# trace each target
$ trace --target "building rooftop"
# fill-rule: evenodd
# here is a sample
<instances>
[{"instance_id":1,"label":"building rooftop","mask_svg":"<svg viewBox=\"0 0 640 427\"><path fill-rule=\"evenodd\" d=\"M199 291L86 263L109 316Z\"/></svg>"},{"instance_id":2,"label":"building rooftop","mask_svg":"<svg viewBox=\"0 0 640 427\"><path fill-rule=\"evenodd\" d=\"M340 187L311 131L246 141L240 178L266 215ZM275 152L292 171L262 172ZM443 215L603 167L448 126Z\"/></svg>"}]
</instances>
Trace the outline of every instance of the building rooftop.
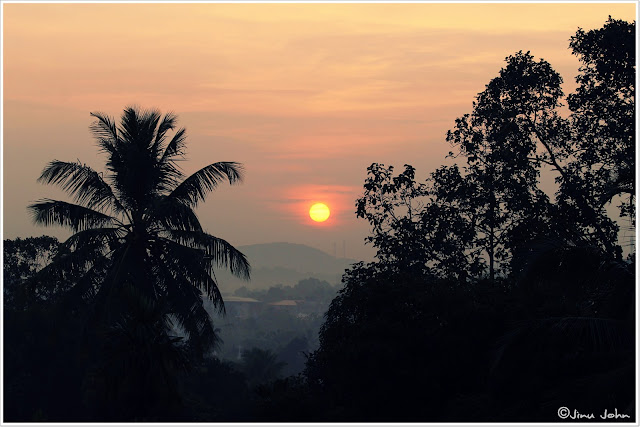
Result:
<instances>
[{"instance_id":1,"label":"building rooftop","mask_svg":"<svg viewBox=\"0 0 640 427\"><path fill-rule=\"evenodd\" d=\"M269 304L269 305L276 306L296 306L298 305L296 301L292 300L281 300L281 301L270 303Z\"/></svg>"},{"instance_id":2,"label":"building rooftop","mask_svg":"<svg viewBox=\"0 0 640 427\"><path fill-rule=\"evenodd\" d=\"M234 296L225 296L227 297L223 297L224 302L226 303L230 302L251 303L258 303L262 302L253 298Z\"/></svg>"}]
</instances>

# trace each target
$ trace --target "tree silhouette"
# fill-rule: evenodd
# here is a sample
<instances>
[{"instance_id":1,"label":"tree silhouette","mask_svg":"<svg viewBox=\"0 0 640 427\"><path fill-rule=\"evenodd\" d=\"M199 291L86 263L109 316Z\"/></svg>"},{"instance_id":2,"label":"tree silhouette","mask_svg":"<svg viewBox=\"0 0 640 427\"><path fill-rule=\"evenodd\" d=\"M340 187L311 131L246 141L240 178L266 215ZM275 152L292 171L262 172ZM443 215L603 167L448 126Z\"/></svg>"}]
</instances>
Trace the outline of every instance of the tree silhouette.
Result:
<instances>
[{"instance_id":1,"label":"tree silhouette","mask_svg":"<svg viewBox=\"0 0 640 427\"><path fill-rule=\"evenodd\" d=\"M538 140L530 127L542 124L550 125L560 120L556 111L563 93L560 87L562 79L551 67L549 63L543 60L536 61L529 53L518 52L506 59L507 64L477 97L473 105L473 112L457 119L455 128L447 133L447 140L458 150L450 156L463 157L465 161L463 179L468 189L459 201L465 214L473 224L476 232L474 247L483 249L488 259L489 277L492 282L497 272L507 273L510 257L514 249L523 243L517 238L532 238L542 230L548 229L544 223L548 215L549 199L537 186L540 173L540 158L546 156L547 152L539 153ZM518 229L527 227L526 233Z\"/></svg>"},{"instance_id":2,"label":"tree silhouette","mask_svg":"<svg viewBox=\"0 0 640 427\"><path fill-rule=\"evenodd\" d=\"M226 241L204 231L193 209L223 181L234 184L242 181L242 166L234 162L217 162L204 167L186 178L176 163L185 156L185 128L178 129L170 140L167 133L175 128L177 118L173 113L162 116L157 110L143 111L131 107L124 109L119 126L103 113L90 113L96 119L90 128L100 148L107 156L106 173L99 173L81 162L51 161L38 179L41 183L57 185L73 196L75 203L44 199L29 206L36 224L58 225L70 228L75 233L61 245L66 251L40 272L38 277L61 277L72 267L83 272L71 292L73 296L86 300L96 307L96 317L108 328L129 314L123 296L129 288L135 288L137 294L151 301L167 300L166 316L172 316L187 334L187 343L199 355L216 343L216 334L201 298L203 292L219 310L224 311L224 304L214 274L214 268L229 268L234 275L248 280L251 269L244 255Z\"/></svg>"},{"instance_id":3,"label":"tree silhouette","mask_svg":"<svg viewBox=\"0 0 640 427\"><path fill-rule=\"evenodd\" d=\"M394 176L394 167L375 163L369 167L362 197L356 201L356 214L370 222L372 235L364 240L377 248L376 259L386 269L406 273L411 272L419 276L427 274L441 278L457 278L464 282L470 277L477 277L483 266L482 261L472 246L475 233L472 222L464 214L461 203L469 194L469 188L461 176L457 167L443 167L434 172L426 182L418 182L415 178L415 168L405 164L405 170Z\"/></svg>"},{"instance_id":4,"label":"tree silhouette","mask_svg":"<svg viewBox=\"0 0 640 427\"><path fill-rule=\"evenodd\" d=\"M609 202L614 195L623 194L633 198L635 194L635 131L636 127L635 106L636 48L635 22L631 23L610 18L602 28L588 31L581 29L571 39L570 47L582 63L581 72L576 79L578 86L575 93L568 96L568 105L572 112L571 119L575 138L577 163L582 167L576 169L594 192L599 193L601 203ZM634 205L631 199L620 206L621 216L629 216L634 219Z\"/></svg>"},{"instance_id":5,"label":"tree silhouette","mask_svg":"<svg viewBox=\"0 0 640 427\"><path fill-rule=\"evenodd\" d=\"M3 249L3 291L5 308L23 308L33 300L49 300L53 294L58 292L58 288L40 288L37 295L27 293L24 283L40 270L50 263L57 253L60 245L58 239L48 236L39 236L41 237L18 238L14 240L5 239Z\"/></svg>"},{"instance_id":6,"label":"tree silhouette","mask_svg":"<svg viewBox=\"0 0 640 427\"><path fill-rule=\"evenodd\" d=\"M421 213L427 193L427 185L415 181L415 168L409 165L405 165L405 170L394 176L393 171L393 166L386 167L382 164L375 163L366 169L368 173L364 186L364 194L356 202L356 215L367 220L372 228L372 235L365 238L365 242L370 243L377 249L376 258L389 268L414 272L421 275L427 268L425 260L429 258L423 225L421 221Z\"/></svg>"}]
</instances>

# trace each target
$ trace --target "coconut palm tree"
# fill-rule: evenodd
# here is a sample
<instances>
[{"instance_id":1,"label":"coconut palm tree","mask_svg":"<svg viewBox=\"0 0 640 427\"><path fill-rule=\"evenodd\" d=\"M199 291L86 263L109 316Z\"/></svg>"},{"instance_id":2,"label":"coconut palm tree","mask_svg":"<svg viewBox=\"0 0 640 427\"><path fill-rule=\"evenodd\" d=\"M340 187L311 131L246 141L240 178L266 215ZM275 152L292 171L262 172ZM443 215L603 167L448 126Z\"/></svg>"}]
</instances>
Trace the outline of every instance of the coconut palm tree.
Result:
<instances>
[{"instance_id":1,"label":"coconut palm tree","mask_svg":"<svg viewBox=\"0 0 640 427\"><path fill-rule=\"evenodd\" d=\"M29 206L35 223L45 225L59 225L71 229L74 234L62 244L65 249L39 275L40 279L68 280L79 277L68 295L88 302L104 326L110 327L127 315L128 306L121 297L133 288L146 299L168 301L166 316L171 316L186 333L188 345L201 354L217 342L216 334L202 300L203 292L222 313L224 304L214 273L215 268L227 268L238 277L249 280L250 267L246 257L226 241L206 233L193 209L224 180L233 185L242 181L243 166L234 162L217 162L204 167L186 178L176 163L184 158L186 133L184 128L178 129L169 140L169 132L176 128L177 115L170 113L163 116L156 110L144 111L129 106L124 111L118 126L113 119L102 113L91 113L95 120L90 129L100 149L107 157L105 173L99 172L80 162L51 161L44 169L38 181L59 186L74 198L73 202L43 199Z\"/></svg>"}]
</instances>

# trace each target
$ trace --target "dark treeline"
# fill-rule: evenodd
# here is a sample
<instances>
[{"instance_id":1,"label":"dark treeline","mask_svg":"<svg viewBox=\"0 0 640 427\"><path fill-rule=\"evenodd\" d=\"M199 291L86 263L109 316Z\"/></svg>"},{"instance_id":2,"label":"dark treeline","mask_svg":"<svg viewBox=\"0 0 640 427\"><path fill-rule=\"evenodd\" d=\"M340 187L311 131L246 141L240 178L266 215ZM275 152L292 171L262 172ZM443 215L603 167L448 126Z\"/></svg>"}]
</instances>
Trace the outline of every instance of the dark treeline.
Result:
<instances>
[{"instance_id":1,"label":"dark treeline","mask_svg":"<svg viewBox=\"0 0 640 427\"><path fill-rule=\"evenodd\" d=\"M47 199L32 206L36 222L69 226L76 234L63 244L46 237L5 242L4 275L5 421L186 421L517 422L600 421L607 412L616 421L635 421L635 247L622 245L620 224L627 222L635 231L635 24L610 18L600 30L578 31L569 44L581 64L575 93L564 96L561 77L548 62L522 51L508 57L501 71L476 98L470 113L458 118L445 137L452 147L449 164L432 172L426 181L416 180L416 168L407 164L402 171L377 163L369 166L362 196L356 202L356 215L372 225L368 242L377 249L375 262L354 264L343 276L343 286L330 304L319 333L319 348L308 354L303 372L282 379L283 365L269 349L249 348L236 364L210 356L221 341L201 300L201 290L215 308L225 307L210 273L213 267L223 267L248 278L248 263L231 245L204 232L191 209L223 179L233 183L241 177L237 163L217 163L184 180L166 158L182 152L184 131L165 144L163 134L174 126L151 113L126 110L120 127L101 114L93 128L102 149L109 155L110 186L85 165L52 162L39 179L67 188L85 209ZM332 291L323 285L276 288L259 295L245 288L238 295L272 301L317 293L320 299ZM556 188L552 195L539 188L542 175L555 177ZM124 166L146 160L138 175ZM145 188L136 189L127 183L144 178Z\"/></svg>"},{"instance_id":2,"label":"dark treeline","mask_svg":"<svg viewBox=\"0 0 640 427\"><path fill-rule=\"evenodd\" d=\"M335 296L336 292L336 288L325 281L313 278L309 278L298 281L294 286L284 285L278 285L272 286L266 289L250 289L244 286L236 290L234 294L241 297L247 297L269 302L274 302L280 300L307 300L321 302L330 302Z\"/></svg>"}]
</instances>

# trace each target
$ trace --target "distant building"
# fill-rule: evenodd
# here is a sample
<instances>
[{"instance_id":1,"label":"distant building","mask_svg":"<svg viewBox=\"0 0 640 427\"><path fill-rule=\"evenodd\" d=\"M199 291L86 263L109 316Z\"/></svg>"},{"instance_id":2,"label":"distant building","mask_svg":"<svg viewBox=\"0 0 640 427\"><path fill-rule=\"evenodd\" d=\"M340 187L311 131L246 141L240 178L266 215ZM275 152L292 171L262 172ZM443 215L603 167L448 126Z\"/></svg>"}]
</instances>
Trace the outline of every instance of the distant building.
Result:
<instances>
[{"instance_id":1,"label":"distant building","mask_svg":"<svg viewBox=\"0 0 640 427\"><path fill-rule=\"evenodd\" d=\"M295 314L299 313L299 303L302 301L290 300L283 300L275 302L267 304L277 310L286 311Z\"/></svg>"},{"instance_id":2,"label":"distant building","mask_svg":"<svg viewBox=\"0 0 640 427\"><path fill-rule=\"evenodd\" d=\"M223 298L227 312L230 317L234 317L244 319L257 316L263 309L263 303L260 301L252 298L233 296L227 296Z\"/></svg>"}]
</instances>

